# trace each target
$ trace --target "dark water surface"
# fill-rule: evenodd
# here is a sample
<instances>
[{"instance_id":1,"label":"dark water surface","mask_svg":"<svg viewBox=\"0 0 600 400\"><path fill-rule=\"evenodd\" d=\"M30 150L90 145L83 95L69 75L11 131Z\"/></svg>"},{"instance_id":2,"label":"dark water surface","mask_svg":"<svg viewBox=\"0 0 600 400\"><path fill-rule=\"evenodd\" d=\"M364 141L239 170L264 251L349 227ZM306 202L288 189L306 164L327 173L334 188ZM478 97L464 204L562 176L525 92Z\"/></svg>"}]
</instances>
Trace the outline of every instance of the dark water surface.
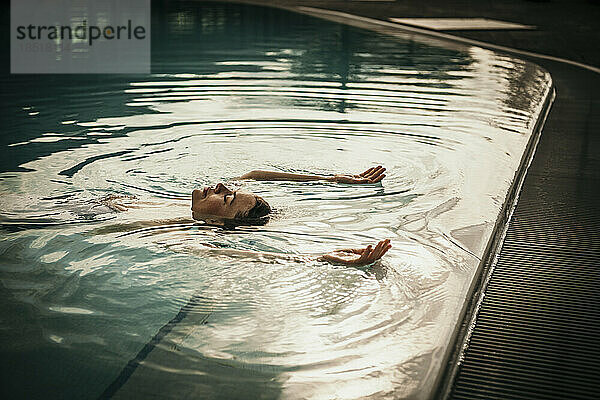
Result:
<instances>
[{"instance_id":1,"label":"dark water surface","mask_svg":"<svg viewBox=\"0 0 600 400\"><path fill-rule=\"evenodd\" d=\"M324 399L429 397L461 308L549 87L549 75L530 64L474 47L442 48L418 37L392 38L287 12L239 5L177 2L153 2L152 75L1 75L3 133L0 137L0 347L4 398L96 398L115 380L129 360L195 295L193 311L156 351L116 393L123 398L302 398ZM382 163L389 171L381 185L352 186L323 183L251 182L235 183L266 198L279 211L267 226L229 232L188 222L191 189L218 183L254 169L320 174L357 173ZM311 261L225 256L202 245L292 254L319 254L338 248L364 246L389 237L395 247L379 263L366 269L343 268ZM133 196L140 207L117 213L104 204L107 196Z\"/></svg>"}]
</instances>

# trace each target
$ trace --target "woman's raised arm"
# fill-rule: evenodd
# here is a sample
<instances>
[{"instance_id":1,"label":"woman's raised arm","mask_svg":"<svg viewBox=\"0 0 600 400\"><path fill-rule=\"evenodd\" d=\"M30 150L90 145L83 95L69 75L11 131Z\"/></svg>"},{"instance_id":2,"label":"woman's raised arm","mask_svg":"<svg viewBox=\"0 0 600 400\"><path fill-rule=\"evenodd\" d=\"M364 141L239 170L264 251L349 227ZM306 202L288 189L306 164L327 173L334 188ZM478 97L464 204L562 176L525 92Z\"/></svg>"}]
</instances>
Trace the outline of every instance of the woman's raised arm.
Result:
<instances>
[{"instance_id":1,"label":"woman's raised arm","mask_svg":"<svg viewBox=\"0 0 600 400\"><path fill-rule=\"evenodd\" d=\"M234 179L245 180L270 181L295 181L300 182L317 181L321 180L324 181L349 184L368 184L380 182L385 176L385 168L380 166L370 168L362 173L357 175L345 174L337 174L332 176L328 176L307 174L299 174L280 172L259 170L255 170Z\"/></svg>"}]
</instances>

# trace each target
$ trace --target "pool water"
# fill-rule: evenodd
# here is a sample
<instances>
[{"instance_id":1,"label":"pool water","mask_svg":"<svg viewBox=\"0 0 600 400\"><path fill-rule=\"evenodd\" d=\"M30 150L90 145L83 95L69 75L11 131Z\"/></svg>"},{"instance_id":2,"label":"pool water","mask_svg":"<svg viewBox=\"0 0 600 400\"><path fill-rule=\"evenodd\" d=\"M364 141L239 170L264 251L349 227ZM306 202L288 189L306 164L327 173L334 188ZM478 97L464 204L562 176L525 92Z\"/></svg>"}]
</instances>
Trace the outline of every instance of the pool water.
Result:
<instances>
[{"instance_id":1,"label":"pool water","mask_svg":"<svg viewBox=\"0 0 600 400\"><path fill-rule=\"evenodd\" d=\"M155 2L152 11L152 75L2 75L3 129L0 165L0 351L3 361L3 398L98 398L111 384L116 398L389 398L430 398L471 284L550 87L549 74L532 64L475 47L442 47L415 35L393 38L284 11L219 3ZM262 195L278 211L267 225L229 231L189 221L191 190L225 181L254 169L317 174L358 173L379 163L387 168L386 179L376 185L243 181L230 185ZM363 268L347 268L314 261L295 261L284 258L227 256L205 246L301 255L318 255L338 248L363 247L388 237L394 246L379 263ZM193 298L188 314L164 339L173 346L158 346L131 375L115 384L124 367ZM110 196L132 196L141 207L118 213L103 205Z\"/></svg>"}]
</instances>

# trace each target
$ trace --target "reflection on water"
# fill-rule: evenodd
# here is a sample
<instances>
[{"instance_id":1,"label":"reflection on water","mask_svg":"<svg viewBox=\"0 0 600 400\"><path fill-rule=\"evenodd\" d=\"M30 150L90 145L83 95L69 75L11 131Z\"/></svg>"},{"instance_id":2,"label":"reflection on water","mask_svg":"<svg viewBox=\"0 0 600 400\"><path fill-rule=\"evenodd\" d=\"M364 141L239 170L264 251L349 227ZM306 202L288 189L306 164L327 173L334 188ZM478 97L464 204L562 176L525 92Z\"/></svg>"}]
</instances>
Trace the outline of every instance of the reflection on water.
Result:
<instances>
[{"instance_id":1,"label":"reflection on water","mask_svg":"<svg viewBox=\"0 0 600 400\"><path fill-rule=\"evenodd\" d=\"M146 76L1 76L5 133L2 137L0 221L3 233L0 243L0 353L12 369L6 391L30 398L59 397L96 398L112 384L117 397L146 396L220 398L341 398L429 396L466 293L527 141L549 83L548 75L532 65L476 48L453 50L430 46L423 40L390 38L281 11L236 5L156 2L153 6L153 74ZM191 189L224 181L254 169L320 173L357 173L379 163L389 170L381 185L351 186L326 183L235 182L264 197L279 211L267 226L229 231L203 226L188 220ZM274 257L231 256L207 247L295 254L318 254L338 248L363 246L385 238L392 239L394 248L374 267L357 269ZM124 366L177 314L181 317L133 373L114 387ZM110 195L134 196L141 207L117 213L103 201Z\"/></svg>"}]
</instances>

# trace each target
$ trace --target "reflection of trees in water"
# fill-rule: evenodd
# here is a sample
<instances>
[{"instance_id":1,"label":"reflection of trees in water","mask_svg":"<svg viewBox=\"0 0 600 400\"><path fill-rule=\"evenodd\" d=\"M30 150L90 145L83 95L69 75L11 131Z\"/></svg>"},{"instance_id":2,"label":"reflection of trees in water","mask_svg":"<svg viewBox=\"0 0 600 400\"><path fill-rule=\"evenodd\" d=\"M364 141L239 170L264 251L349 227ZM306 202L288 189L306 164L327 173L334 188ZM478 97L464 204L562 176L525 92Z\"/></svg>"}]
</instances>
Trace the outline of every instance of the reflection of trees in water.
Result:
<instances>
[{"instance_id":1,"label":"reflection of trees in water","mask_svg":"<svg viewBox=\"0 0 600 400\"><path fill-rule=\"evenodd\" d=\"M253 50L272 49L272 61L282 58L290 61L290 72L299 80L336 82L342 91L355 82L369 82L372 78L402 84L402 77L410 78L408 85L425 87L448 88L453 86L451 82L465 77L453 75L448 72L468 69L472 61L468 53L434 47L414 41L405 41L339 24L327 22L314 18L277 9L235 4L192 4L189 9L182 10L181 5L166 2L154 7L156 21L153 22L153 72L167 73L171 72L214 73L231 71L242 72L265 72L261 65L214 65L222 61L255 61L259 54L268 59L266 55ZM300 96L279 98L283 105L341 111L360 106L357 102L347 101L352 96L343 94L337 98ZM176 64L160 60L179 60ZM389 70L400 70L396 74Z\"/></svg>"},{"instance_id":2,"label":"reflection of trees in water","mask_svg":"<svg viewBox=\"0 0 600 400\"><path fill-rule=\"evenodd\" d=\"M292 71L302 74L310 74L319 73L324 74L329 78L344 83L364 80L365 76L370 74L385 75L384 69L408 70L411 76L421 79L436 80L432 85L437 87L438 84L461 78L447 73L465 69L471 64L472 60L468 53L432 47L413 41L404 41L342 25L330 24L312 32L312 36L306 43L307 47L302 56L297 58Z\"/></svg>"},{"instance_id":3,"label":"reflection of trees in water","mask_svg":"<svg viewBox=\"0 0 600 400\"><path fill-rule=\"evenodd\" d=\"M303 25L305 17L281 10L264 7L222 3L216 4L192 2L186 3L177 2L173 3L165 1L153 6L152 39L153 61L158 61L157 65L153 64L153 72L165 73L164 68L174 68L172 64L168 66L160 62L176 58L185 64L187 70L174 71L180 73L207 73L202 63L245 59L254 60L261 54L256 51L270 45L277 51L277 42L288 43ZM157 66L161 71L154 71Z\"/></svg>"},{"instance_id":4,"label":"reflection of trees in water","mask_svg":"<svg viewBox=\"0 0 600 400\"><path fill-rule=\"evenodd\" d=\"M404 41L338 24L323 24L310 31L310 35L305 44L307 49L294 60L290 71L300 76L310 77L317 75L330 82L339 82L342 89L346 89L353 83L376 81L380 83L388 82L398 85L406 84L412 86L448 88L453 86L451 81L465 78L448 73L468 69L472 61L468 53L428 46L414 41ZM336 110L343 112L349 108L358 108L359 104L347 101L348 96L338 99L313 99L311 104L325 110Z\"/></svg>"},{"instance_id":5,"label":"reflection of trees in water","mask_svg":"<svg viewBox=\"0 0 600 400\"><path fill-rule=\"evenodd\" d=\"M305 38L307 46L300 56L295 58L291 67L291 72L301 76L306 76L310 79L316 75L323 76L322 80L330 82L339 82L342 89L346 89L349 80L355 74L354 70L357 66L356 61L353 57L355 50L357 38L349 32L349 27L333 24L326 24L319 29L310 30L310 36ZM326 110L336 110L343 113L347 106L345 98L338 99L313 99L311 103L318 108Z\"/></svg>"},{"instance_id":6,"label":"reflection of trees in water","mask_svg":"<svg viewBox=\"0 0 600 400\"><path fill-rule=\"evenodd\" d=\"M503 104L510 108L528 112L533 112L543 94L544 86L540 84L542 76L542 70L534 64L525 61L520 62L516 60L511 60L511 67L506 69L507 83L505 91L506 96L502 100Z\"/></svg>"}]
</instances>

